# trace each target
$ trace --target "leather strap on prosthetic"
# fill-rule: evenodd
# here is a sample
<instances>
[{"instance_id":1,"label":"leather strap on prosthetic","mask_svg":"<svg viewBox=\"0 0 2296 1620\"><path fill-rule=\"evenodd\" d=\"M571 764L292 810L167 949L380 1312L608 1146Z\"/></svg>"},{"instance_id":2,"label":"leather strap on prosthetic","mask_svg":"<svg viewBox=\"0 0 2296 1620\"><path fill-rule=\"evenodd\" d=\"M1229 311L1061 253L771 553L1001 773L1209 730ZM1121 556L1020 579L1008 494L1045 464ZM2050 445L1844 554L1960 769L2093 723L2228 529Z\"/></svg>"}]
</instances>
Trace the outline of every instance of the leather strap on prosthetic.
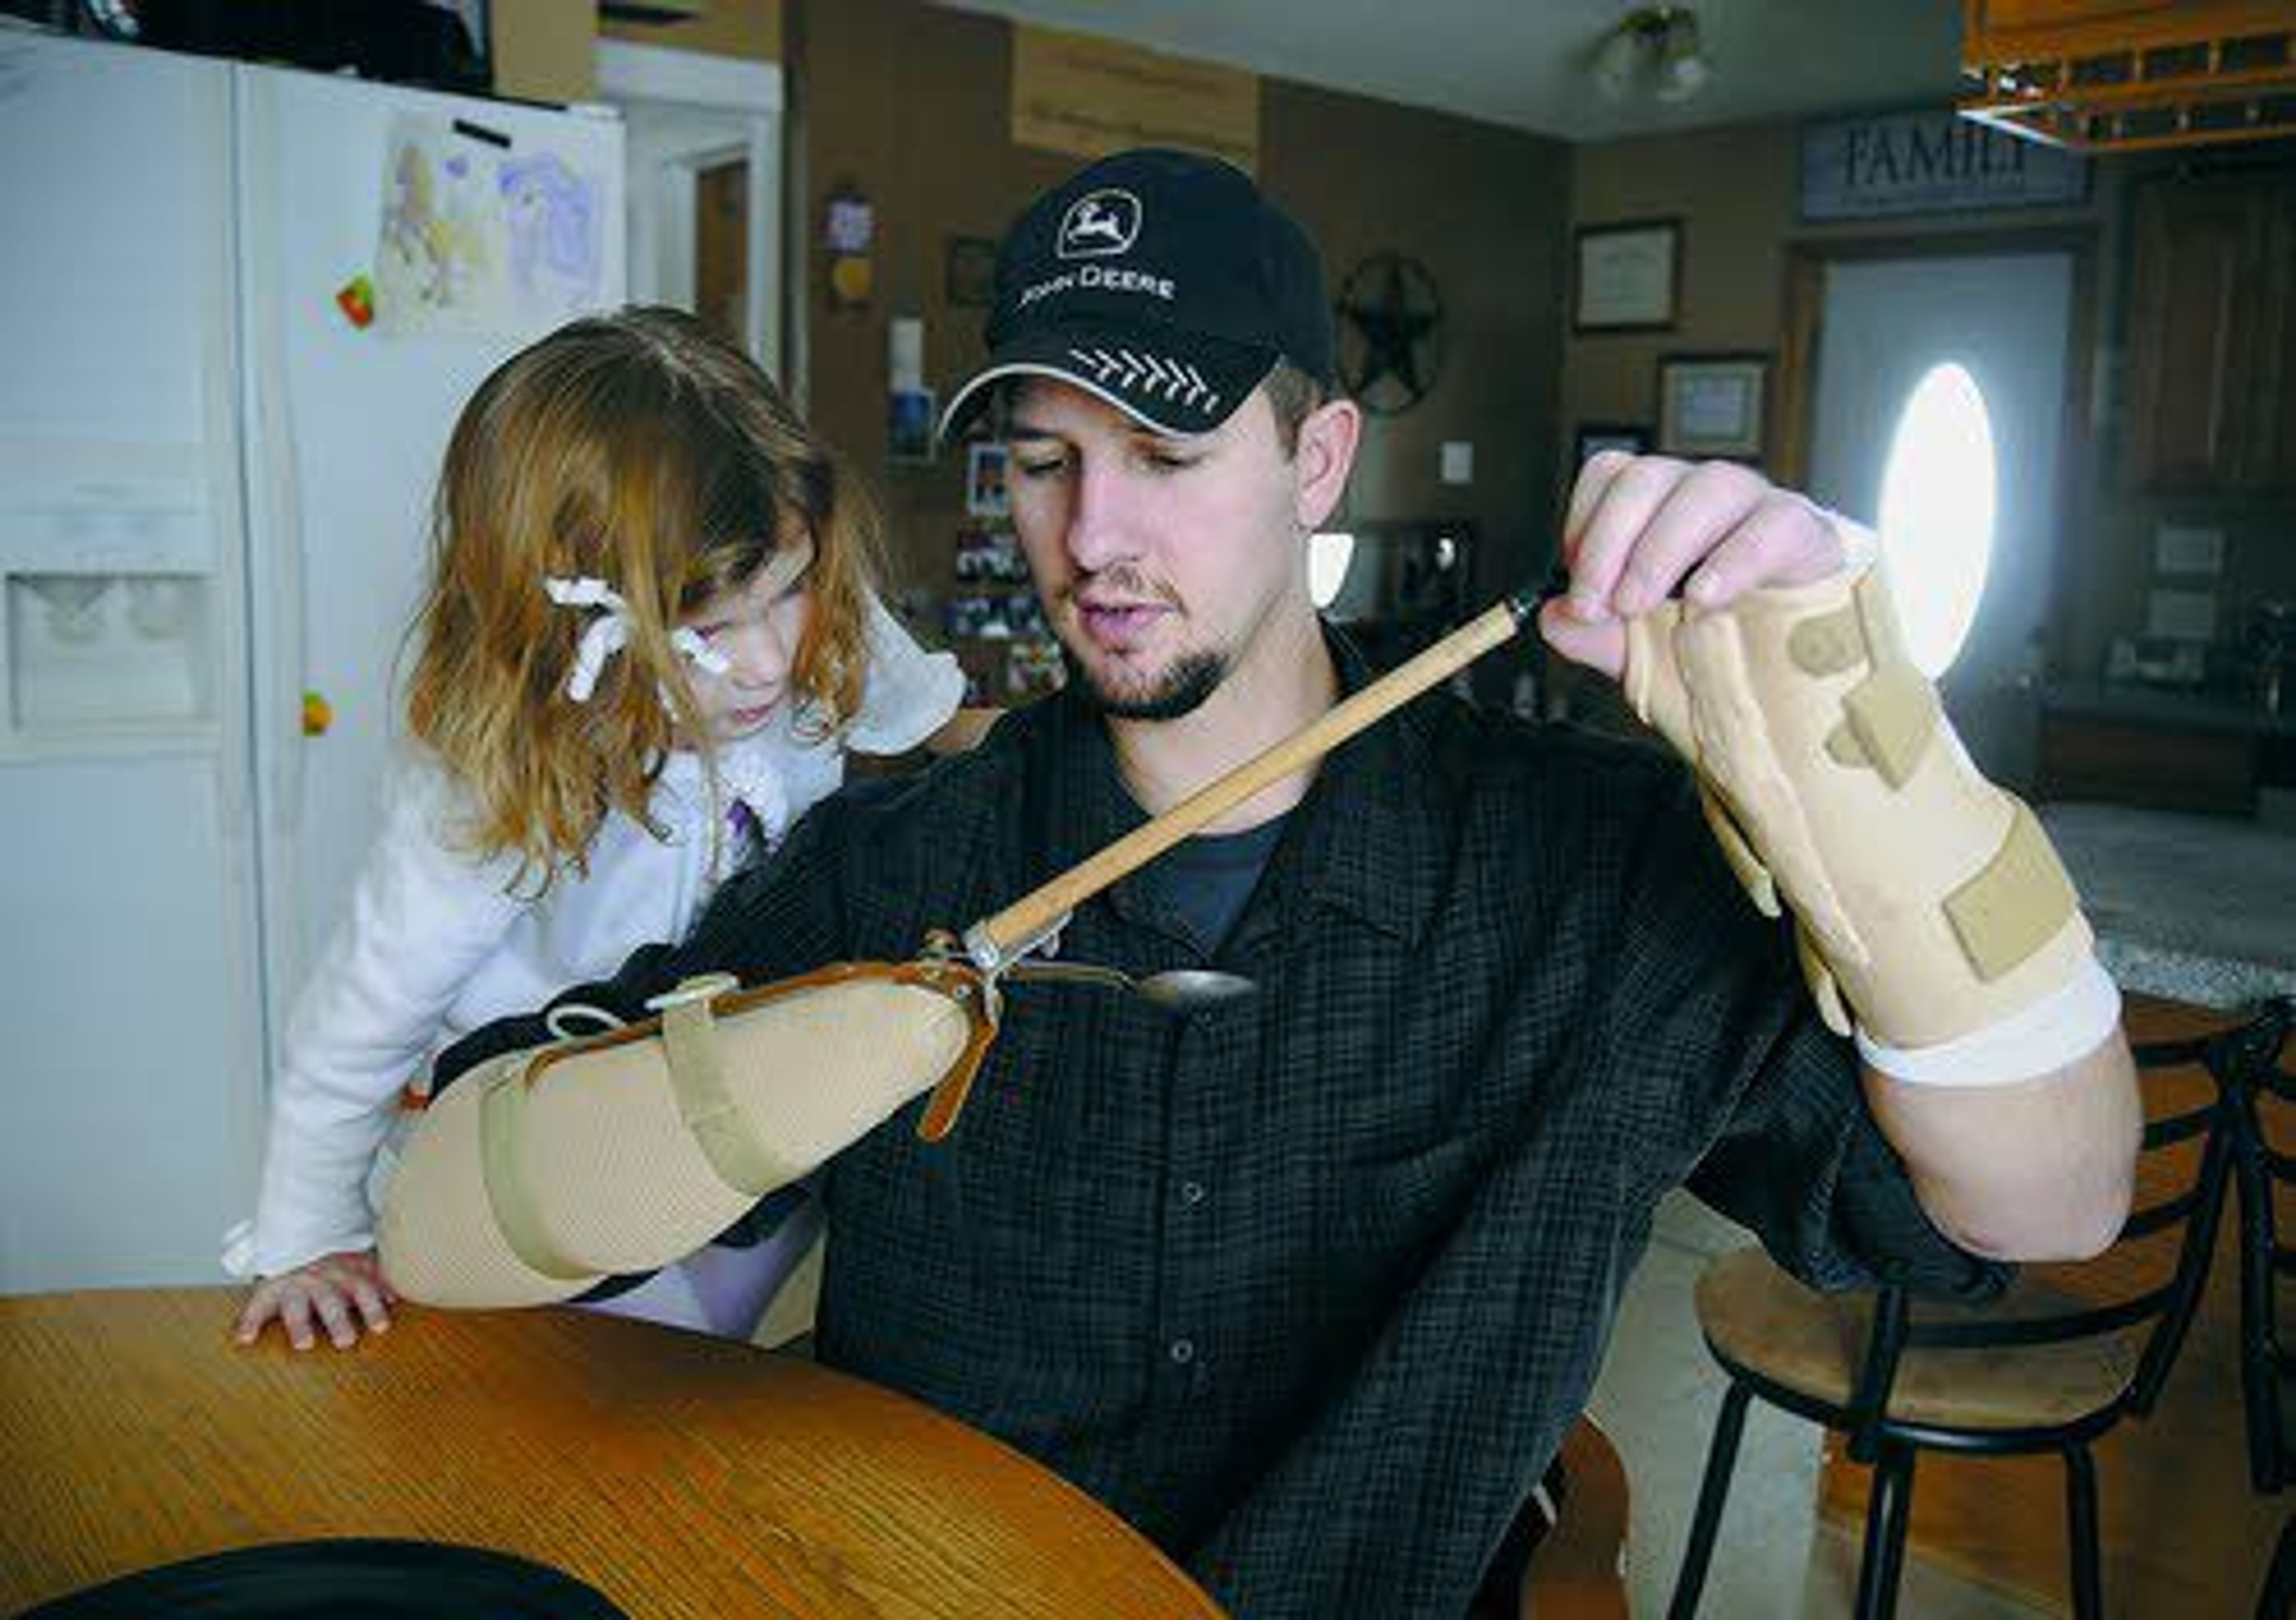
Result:
<instances>
[{"instance_id":1,"label":"leather strap on prosthetic","mask_svg":"<svg viewBox=\"0 0 2296 1620\"><path fill-rule=\"evenodd\" d=\"M2063 991L2091 963L2091 937L2068 877L2032 811L1976 771L1940 709L1933 686L1907 659L1882 572L1872 562L1813 585L1759 590L1710 611L1673 602L1628 624L1626 697L1694 767L1708 820L1731 867L1765 914L1793 910L1805 975L1828 1024L1847 1035L1853 1012L1866 1036L1895 1048L1930 1048L1995 1025Z\"/></svg>"},{"instance_id":2,"label":"leather strap on prosthetic","mask_svg":"<svg viewBox=\"0 0 2296 1620\"><path fill-rule=\"evenodd\" d=\"M656 1002L658 1019L600 1036L502 1056L457 1079L421 1114L385 1196L378 1231L382 1266L399 1294L425 1304L476 1307L517 1306L570 1298L612 1274L659 1270L709 1242L763 1196L802 1176L938 1082L953 1093L970 1079L996 1031L996 992L963 962L847 965L749 991L721 974L692 981Z\"/></svg>"}]
</instances>

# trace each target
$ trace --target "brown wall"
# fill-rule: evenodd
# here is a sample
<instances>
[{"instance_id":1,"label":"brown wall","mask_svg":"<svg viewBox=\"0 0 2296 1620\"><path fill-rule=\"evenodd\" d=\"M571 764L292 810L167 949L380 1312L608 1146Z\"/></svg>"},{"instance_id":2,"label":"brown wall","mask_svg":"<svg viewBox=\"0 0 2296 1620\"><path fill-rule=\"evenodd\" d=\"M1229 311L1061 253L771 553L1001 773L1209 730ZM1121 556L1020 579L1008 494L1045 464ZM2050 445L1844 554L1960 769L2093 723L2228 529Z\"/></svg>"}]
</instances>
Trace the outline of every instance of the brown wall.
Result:
<instances>
[{"instance_id":1,"label":"brown wall","mask_svg":"<svg viewBox=\"0 0 2296 1620\"><path fill-rule=\"evenodd\" d=\"M1350 517L1472 517L1482 537L1481 595L1544 563L1552 465L1569 156L1560 142L1273 79L1263 83L1260 181L1322 241L1333 287L1365 254L1392 250L1421 259L1436 281L1447 316L1447 359L1429 397L1401 416L1373 419L1346 514ZM882 456L888 319L897 314L924 318L926 380L943 398L979 357L981 309L949 307L942 294L945 245L952 234L993 239L1032 194L1070 173L1078 160L1013 145L1008 130L1009 29L1004 21L901 0L791 0L788 41L800 109L810 409L816 423L884 493L902 583L949 588L953 534L961 516L962 463L889 467ZM865 310L828 308L821 220L830 190L855 185L876 208L875 298ZM1475 481L1448 488L1436 475L1443 440L1475 444Z\"/></svg>"},{"instance_id":2,"label":"brown wall","mask_svg":"<svg viewBox=\"0 0 2296 1620\"><path fill-rule=\"evenodd\" d=\"M783 57L783 0L711 0L696 16L664 22L638 22L601 16L596 26L600 36L640 44L773 62Z\"/></svg>"},{"instance_id":3,"label":"brown wall","mask_svg":"<svg viewBox=\"0 0 2296 1620\"><path fill-rule=\"evenodd\" d=\"M2111 637L2141 629L2154 526L2162 520L2219 524L2227 535L2220 613L2226 621L2255 596L2296 592L2296 549L2286 538L2296 514L2284 500L2149 497L2130 488L2118 448L2125 438L2127 190L2135 180L2217 157L2103 159L2095 164L2089 201L2073 209L1988 211L1814 226L1798 220L1800 126L1783 121L1574 148L1572 224L1677 216L1685 227L1679 323L1665 334L1565 335L1557 428L1565 454L1574 424L1583 421L1655 422L1655 364L1660 353L1733 350L1780 351L1784 339L1788 265L1797 251L1864 251L1948 235L2030 232L2067 234L2090 254L2089 297L2070 369L2090 391L2075 404L2064 518L2069 536L2049 641L2054 673L2095 675ZM1784 424L1772 421L1771 444L1780 444Z\"/></svg>"}]
</instances>

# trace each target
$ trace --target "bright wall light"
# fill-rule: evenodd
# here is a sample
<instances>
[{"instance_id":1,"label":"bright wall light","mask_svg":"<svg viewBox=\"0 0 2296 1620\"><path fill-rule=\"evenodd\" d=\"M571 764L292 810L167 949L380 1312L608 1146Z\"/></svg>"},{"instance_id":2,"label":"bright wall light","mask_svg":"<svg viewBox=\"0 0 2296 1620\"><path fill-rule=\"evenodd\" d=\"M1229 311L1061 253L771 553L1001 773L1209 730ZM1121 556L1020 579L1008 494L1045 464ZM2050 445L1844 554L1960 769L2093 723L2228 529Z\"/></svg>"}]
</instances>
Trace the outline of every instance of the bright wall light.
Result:
<instances>
[{"instance_id":1,"label":"bright wall light","mask_svg":"<svg viewBox=\"0 0 2296 1620\"><path fill-rule=\"evenodd\" d=\"M1885 466L1877 523L1911 659L1931 679L1948 669L1968 636L1983 594L1991 556L1997 513L1997 457L1988 414L1977 382L1963 366L1948 362L1935 366L1916 384L1899 419Z\"/></svg>"},{"instance_id":2,"label":"bright wall light","mask_svg":"<svg viewBox=\"0 0 2296 1620\"><path fill-rule=\"evenodd\" d=\"M1319 531L1310 536L1308 561L1308 580L1312 603L1318 611L1328 609L1339 596L1355 552L1355 536L1349 532Z\"/></svg>"}]
</instances>

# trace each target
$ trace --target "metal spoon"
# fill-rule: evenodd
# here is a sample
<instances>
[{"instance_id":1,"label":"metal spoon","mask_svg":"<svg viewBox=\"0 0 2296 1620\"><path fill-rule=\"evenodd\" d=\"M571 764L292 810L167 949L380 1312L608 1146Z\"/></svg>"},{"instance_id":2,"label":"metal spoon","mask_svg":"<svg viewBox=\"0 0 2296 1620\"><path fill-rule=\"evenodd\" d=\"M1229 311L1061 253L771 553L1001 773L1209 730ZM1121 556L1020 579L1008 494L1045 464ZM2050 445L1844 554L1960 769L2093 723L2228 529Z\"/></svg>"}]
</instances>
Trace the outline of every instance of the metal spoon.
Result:
<instances>
[{"instance_id":1,"label":"metal spoon","mask_svg":"<svg viewBox=\"0 0 2296 1620\"><path fill-rule=\"evenodd\" d=\"M1212 969L1174 969L1138 977L1108 966L1078 963L1051 962L1032 958L1011 966L1003 975L1009 980L1083 983L1128 991L1170 1011L1193 1011L1255 993L1255 983L1240 975Z\"/></svg>"}]
</instances>

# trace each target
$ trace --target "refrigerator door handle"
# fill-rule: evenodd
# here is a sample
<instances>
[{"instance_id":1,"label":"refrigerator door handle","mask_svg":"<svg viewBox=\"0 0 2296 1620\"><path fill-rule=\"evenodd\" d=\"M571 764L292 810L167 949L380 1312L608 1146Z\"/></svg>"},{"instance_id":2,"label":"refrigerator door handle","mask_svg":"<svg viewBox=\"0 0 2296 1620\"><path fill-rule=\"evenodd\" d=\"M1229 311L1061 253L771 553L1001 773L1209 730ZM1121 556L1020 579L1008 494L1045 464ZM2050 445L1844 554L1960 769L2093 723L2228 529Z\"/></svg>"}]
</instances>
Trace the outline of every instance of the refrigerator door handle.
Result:
<instances>
[{"instance_id":1,"label":"refrigerator door handle","mask_svg":"<svg viewBox=\"0 0 2296 1620\"><path fill-rule=\"evenodd\" d=\"M300 947L296 904L306 751L300 696L307 664L302 514L281 317L282 219L270 178L281 160L275 83L263 71L236 65L232 69L242 399L244 507L247 516L248 603L259 836L258 884L266 1007L266 1048L276 1046L286 989L299 976Z\"/></svg>"}]
</instances>

